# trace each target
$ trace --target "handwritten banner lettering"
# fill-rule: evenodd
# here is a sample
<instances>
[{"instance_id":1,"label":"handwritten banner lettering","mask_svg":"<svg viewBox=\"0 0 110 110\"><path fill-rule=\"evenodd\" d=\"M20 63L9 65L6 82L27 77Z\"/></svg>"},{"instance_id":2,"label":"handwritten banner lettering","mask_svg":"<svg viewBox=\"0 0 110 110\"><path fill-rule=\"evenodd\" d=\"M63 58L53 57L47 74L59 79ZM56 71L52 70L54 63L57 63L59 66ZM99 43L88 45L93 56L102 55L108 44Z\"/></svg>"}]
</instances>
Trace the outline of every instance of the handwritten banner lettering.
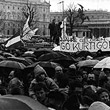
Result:
<instances>
[{"instance_id":1,"label":"handwritten banner lettering","mask_svg":"<svg viewBox=\"0 0 110 110\"><path fill-rule=\"evenodd\" d=\"M81 38L77 38L77 40L73 40L72 38L60 39L60 49L61 51L70 52L85 51L95 52L101 49L103 51L110 51L110 37L106 38L100 39L89 39Z\"/></svg>"}]
</instances>

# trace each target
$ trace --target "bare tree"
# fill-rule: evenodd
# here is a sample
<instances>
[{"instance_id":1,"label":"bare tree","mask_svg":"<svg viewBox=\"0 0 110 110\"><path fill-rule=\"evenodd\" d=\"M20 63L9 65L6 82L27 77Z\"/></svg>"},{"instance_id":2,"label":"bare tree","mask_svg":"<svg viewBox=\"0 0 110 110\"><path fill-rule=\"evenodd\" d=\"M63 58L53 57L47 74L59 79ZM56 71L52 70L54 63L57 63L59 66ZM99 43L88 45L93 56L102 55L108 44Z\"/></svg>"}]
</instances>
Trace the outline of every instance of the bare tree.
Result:
<instances>
[{"instance_id":1,"label":"bare tree","mask_svg":"<svg viewBox=\"0 0 110 110\"><path fill-rule=\"evenodd\" d=\"M5 22L4 22L6 18L5 11L4 13L1 9L0 14L1 17L0 22L0 33L4 34L3 33L4 28L5 30Z\"/></svg>"},{"instance_id":2,"label":"bare tree","mask_svg":"<svg viewBox=\"0 0 110 110\"><path fill-rule=\"evenodd\" d=\"M71 4L70 4L69 8L65 11L65 15L67 16L68 25L69 29L69 34L72 35L72 33L74 26L77 26L82 25L82 24L87 18L89 21L89 17L85 15L83 9L84 7L82 5L78 4L80 7L77 11L77 8L76 7Z\"/></svg>"},{"instance_id":3,"label":"bare tree","mask_svg":"<svg viewBox=\"0 0 110 110\"><path fill-rule=\"evenodd\" d=\"M35 28L37 25L39 19L39 15L38 11L37 6L36 4L32 4L31 2L27 2L26 7L25 5L22 9L22 12L25 18L27 19L30 14L30 17L29 22L28 22L30 27L33 28Z\"/></svg>"},{"instance_id":4,"label":"bare tree","mask_svg":"<svg viewBox=\"0 0 110 110\"><path fill-rule=\"evenodd\" d=\"M67 17L68 24L69 30L70 35L72 35L73 26L74 26L77 14L76 13L76 8L73 8L71 4L70 6L65 12L65 13Z\"/></svg>"}]
</instances>

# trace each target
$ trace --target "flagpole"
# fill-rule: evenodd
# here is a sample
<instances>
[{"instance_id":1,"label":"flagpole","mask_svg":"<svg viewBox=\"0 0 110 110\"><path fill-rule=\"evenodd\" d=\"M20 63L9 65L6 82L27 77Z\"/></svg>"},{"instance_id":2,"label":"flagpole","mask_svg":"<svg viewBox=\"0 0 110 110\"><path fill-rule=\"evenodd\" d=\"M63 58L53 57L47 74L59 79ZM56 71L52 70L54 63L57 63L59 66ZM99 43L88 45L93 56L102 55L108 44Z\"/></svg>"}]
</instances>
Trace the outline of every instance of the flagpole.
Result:
<instances>
[{"instance_id":1,"label":"flagpole","mask_svg":"<svg viewBox=\"0 0 110 110\"><path fill-rule=\"evenodd\" d=\"M64 34L64 1L62 1L57 4L62 4L62 15L63 27L63 36Z\"/></svg>"}]
</instances>

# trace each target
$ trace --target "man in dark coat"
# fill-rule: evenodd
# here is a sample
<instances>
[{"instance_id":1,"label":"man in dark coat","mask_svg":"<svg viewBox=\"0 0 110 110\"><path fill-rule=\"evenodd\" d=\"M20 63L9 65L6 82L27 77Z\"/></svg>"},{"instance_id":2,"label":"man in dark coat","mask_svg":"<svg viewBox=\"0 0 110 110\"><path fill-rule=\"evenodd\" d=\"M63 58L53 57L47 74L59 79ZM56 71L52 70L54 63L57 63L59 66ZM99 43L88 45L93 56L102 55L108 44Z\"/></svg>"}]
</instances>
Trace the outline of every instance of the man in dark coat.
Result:
<instances>
[{"instance_id":1,"label":"man in dark coat","mask_svg":"<svg viewBox=\"0 0 110 110\"><path fill-rule=\"evenodd\" d=\"M55 22L55 18L54 20L53 18L52 23L50 23L48 29L49 27L50 33L50 42L54 42L55 40L55 38L57 34L56 26Z\"/></svg>"}]
</instances>

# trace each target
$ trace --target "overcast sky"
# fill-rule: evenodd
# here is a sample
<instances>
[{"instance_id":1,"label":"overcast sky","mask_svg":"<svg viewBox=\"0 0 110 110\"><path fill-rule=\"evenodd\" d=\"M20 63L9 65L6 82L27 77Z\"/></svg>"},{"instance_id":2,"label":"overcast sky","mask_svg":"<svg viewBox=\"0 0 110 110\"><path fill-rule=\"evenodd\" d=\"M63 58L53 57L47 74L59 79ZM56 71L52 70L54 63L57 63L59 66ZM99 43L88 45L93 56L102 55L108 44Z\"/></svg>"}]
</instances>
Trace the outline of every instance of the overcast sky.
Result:
<instances>
[{"instance_id":1,"label":"overcast sky","mask_svg":"<svg viewBox=\"0 0 110 110\"><path fill-rule=\"evenodd\" d=\"M74 4L77 8L77 5L78 3L82 5L83 5L85 10L91 9L95 10L99 10L100 9L110 11L110 0L63 0L64 1L64 9L66 9L71 5L69 4ZM62 1L62 0L48 0L46 1L50 1L51 7L50 6L51 11L62 11L62 4L57 4Z\"/></svg>"}]
</instances>

